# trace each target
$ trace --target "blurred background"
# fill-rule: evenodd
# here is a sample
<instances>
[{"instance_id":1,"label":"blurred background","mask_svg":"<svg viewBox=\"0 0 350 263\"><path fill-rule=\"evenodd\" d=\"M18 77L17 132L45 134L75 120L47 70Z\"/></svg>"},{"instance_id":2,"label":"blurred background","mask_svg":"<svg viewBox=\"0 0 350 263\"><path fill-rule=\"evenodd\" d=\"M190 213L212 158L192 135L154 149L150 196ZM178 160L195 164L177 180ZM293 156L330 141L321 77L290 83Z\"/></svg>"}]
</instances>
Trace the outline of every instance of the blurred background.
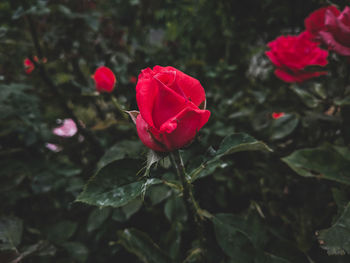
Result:
<instances>
[{"instance_id":1,"label":"blurred background","mask_svg":"<svg viewBox=\"0 0 350 263\"><path fill-rule=\"evenodd\" d=\"M148 188L143 197L119 207L99 205L103 208L75 201L96 169L102 167L101 156L106 162L106 152L124 160L124 165L107 165L102 172L108 176L107 186L127 174L135 175L145 165L147 150L139 141L134 124L117 111L114 104L116 98L124 110L137 110L135 90L138 75L142 69L157 65L174 67L198 79L206 91L208 108L212 115L198 137L183 154L190 170L200 163L200 155L218 147L224 137L233 132L245 132L264 142L273 149L274 153L245 152L226 157L209 175L194 183L194 192L200 206L212 213L230 213L243 218L247 228L253 231L253 246L238 236L232 254L224 251L213 226L208 225L206 232L211 248L207 258L208 262L348 262L349 256L329 256L319 245L314 231L330 227L344 209L349 197L347 186L331 181L299 176L279 159L298 149L318 146L324 142L341 143L349 139L347 135L340 139L337 133L341 124L335 119L319 116L331 106L319 103L312 95L290 87L274 76L272 64L265 55L266 44L282 34L297 34L304 30L304 20L310 12L331 2L324 0L295 1L279 0L248 0L244 1L208 0L76 0L1 0L0 6L0 262L65 262L163 262L157 259L149 260L147 253L153 253L154 247L141 242L136 245L126 241L125 229L132 228L142 240L150 238L175 262L199 262L189 258L185 248L191 245L191 231L186 224L187 215L181 199L172 188L166 185L159 185ZM117 84L113 94L97 94L91 76L100 65L108 66L116 74ZM79 130L66 138L52 132L63 124L65 119L73 119ZM175 175L168 163L164 162L152 171L150 177L171 178ZM272 112L285 112L283 118L273 119ZM345 1L331 1L342 9L349 1ZM257 256L262 250L265 255L277 255L264 260ZM31 59L30 70L23 64L26 58ZM329 96L336 96L337 90L326 91Z\"/></svg>"}]
</instances>

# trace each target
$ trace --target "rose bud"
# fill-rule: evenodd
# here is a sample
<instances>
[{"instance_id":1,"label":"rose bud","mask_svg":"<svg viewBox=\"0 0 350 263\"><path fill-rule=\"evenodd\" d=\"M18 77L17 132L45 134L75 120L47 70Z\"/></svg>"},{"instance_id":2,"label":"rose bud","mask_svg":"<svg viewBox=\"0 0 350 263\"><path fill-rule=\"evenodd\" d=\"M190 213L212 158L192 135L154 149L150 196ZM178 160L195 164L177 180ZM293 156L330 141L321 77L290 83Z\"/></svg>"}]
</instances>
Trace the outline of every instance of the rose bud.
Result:
<instances>
[{"instance_id":1,"label":"rose bud","mask_svg":"<svg viewBox=\"0 0 350 263\"><path fill-rule=\"evenodd\" d=\"M130 112L131 116L136 122L138 135L143 144L156 151L167 152L184 147L192 141L198 132L208 120L210 116L210 112L205 109L206 100L205 96L205 92L199 81L170 66L166 67L156 66L153 69L147 68L143 70L138 77L136 89L136 96L137 102L140 112Z\"/></svg>"},{"instance_id":2,"label":"rose bud","mask_svg":"<svg viewBox=\"0 0 350 263\"><path fill-rule=\"evenodd\" d=\"M33 62L28 58L26 58L23 62L26 74L31 74L31 73L35 68L35 66ZM36 56L33 57L33 58L35 62L39 63L40 62L38 57ZM47 58L45 57L43 57L41 61L42 63L46 63L47 62Z\"/></svg>"},{"instance_id":3,"label":"rose bud","mask_svg":"<svg viewBox=\"0 0 350 263\"><path fill-rule=\"evenodd\" d=\"M335 6L332 5L320 8L313 12L304 20L304 24L306 29L311 35L313 40L320 41L321 41L319 34L320 31L322 31L326 30L325 19L326 12L330 12L336 16L339 16L340 12Z\"/></svg>"},{"instance_id":4,"label":"rose bud","mask_svg":"<svg viewBox=\"0 0 350 263\"><path fill-rule=\"evenodd\" d=\"M92 76L95 82L95 86L97 91L102 92L108 92L108 93L112 92L115 86L116 82L116 78L114 74L108 67L102 66L95 71L95 72L93 76Z\"/></svg>"},{"instance_id":5,"label":"rose bud","mask_svg":"<svg viewBox=\"0 0 350 263\"><path fill-rule=\"evenodd\" d=\"M323 66L327 65L328 52L319 48L319 43L311 41L311 37L309 31L305 31L296 36L281 36L267 44L271 51L267 51L266 54L274 65L276 66L275 75L282 80L289 83L298 82L302 82L314 77L317 77L328 73L325 71L308 71L307 67L312 66Z\"/></svg>"},{"instance_id":6,"label":"rose bud","mask_svg":"<svg viewBox=\"0 0 350 263\"><path fill-rule=\"evenodd\" d=\"M286 114L283 112L273 112L272 115L273 120L274 119L278 119L284 116Z\"/></svg>"},{"instance_id":7,"label":"rose bud","mask_svg":"<svg viewBox=\"0 0 350 263\"><path fill-rule=\"evenodd\" d=\"M25 73L27 74L31 74L34 69L35 69L35 65L34 64L29 58L26 58L23 62L24 67L25 69ZM37 56L34 56L33 58L35 62L38 62L39 60Z\"/></svg>"}]
</instances>

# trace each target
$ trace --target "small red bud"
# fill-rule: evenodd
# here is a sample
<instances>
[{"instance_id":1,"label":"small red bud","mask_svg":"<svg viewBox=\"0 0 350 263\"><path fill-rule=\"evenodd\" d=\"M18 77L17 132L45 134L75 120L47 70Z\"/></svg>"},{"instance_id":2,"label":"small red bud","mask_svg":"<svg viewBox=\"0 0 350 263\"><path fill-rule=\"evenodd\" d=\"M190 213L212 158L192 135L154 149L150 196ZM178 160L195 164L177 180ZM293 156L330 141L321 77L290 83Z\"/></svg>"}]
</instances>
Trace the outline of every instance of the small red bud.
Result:
<instances>
[{"instance_id":1,"label":"small red bud","mask_svg":"<svg viewBox=\"0 0 350 263\"><path fill-rule=\"evenodd\" d=\"M23 62L26 74L31 74L31 73L35 68L35 66L33 62L28 58L26 58ZM40 61L38 57L36 56L34 56L33 59L36 63L40 63ZM43 57L41 61L43 63L47 63L47 58L45 57Z\"/></svg>"},{"instance_id":2,"label":"small red bud","mask_svg":"<svg viewBox=\"0 0 350 263\"><path fill-rule=\"evenodd\" d=\"M26 75L27 74L31 74L31 73L35 68L35 66L33 62L28 58L26 58L23 62L24 67Z\"/></svg>"},{"instance_id":3,"label":"small red bud","mask_svg":"<svg viewBox=\"0 0 350 263\"><path fill-rule=\"evenodd\" d=\"M95 71L93 78L95 82L96 90L100 92L108 92L108 93L112 92L115 86L116 82L116 78L114 74L108 67L102 66Z\"/></svg>"},{"instance_id":4,"label":"small red bud","mask_svg":"<svg viewBox=\"0 0 350 263\"><path fill-rule=\"evenodd\" d=\"M272 115L273 120L274 119L278 119L284 116L286 114L283 112L273 112Z\"/></svg>"}]
</instances>

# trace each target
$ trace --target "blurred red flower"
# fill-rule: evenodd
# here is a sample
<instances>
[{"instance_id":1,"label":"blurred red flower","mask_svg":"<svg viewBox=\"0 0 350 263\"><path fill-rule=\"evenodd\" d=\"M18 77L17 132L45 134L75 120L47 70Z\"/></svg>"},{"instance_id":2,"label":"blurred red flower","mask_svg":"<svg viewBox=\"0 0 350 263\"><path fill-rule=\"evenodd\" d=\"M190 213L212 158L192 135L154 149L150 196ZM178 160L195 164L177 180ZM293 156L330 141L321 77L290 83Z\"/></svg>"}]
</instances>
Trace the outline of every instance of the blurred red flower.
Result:
<instances>
[{"instance_id":1,"label":"blurred red flower","mask_svg":"<svg viewBox=\"0 0 350 263\"><path fill-rule=\"evenodd\" d=\"M129 80L131 82L129 83L136 84L137 82L137 78L135 76L131 76Z\"/></svg>"},{"instance_id":2,"label":"blurred red flower","mask_svg":"<svg viewBox=\"0 0 350 263\"><path fill-rule=\"evenodd\" d=\"M31 74L32 72L35 68L35 66L33 62L28 58L24 59L23 63L26 74ZM33 59L35 62L39 63L40 61L38 57L36 56L34 56ZM41 60L42 63L46 63L47 62L47 58L45 57L44 56Z\"/></svg>"},{"instance_id":3,"label":"blurred red flower","mask_svg":"<svg viewBox=\"0 0 350 263\"><path fill-rule=\"evenodd\" d=\"M272 115L273 120L274 119L278 119L284 116L286 114L283 112L273 112Z\"/></svg>"},{"instance_id":4,"label":"blurred red flower","mask_svg":"<svg viewBox=\"0 0 350 263\"><path fill-rule=\"evenodd\" d=\"M95 82L95 86L97 91L102 92L108 92L108 93L112 92L115 86L116 82L116 78L113 72L108 67L102 66L95 71L95 72L93 76L92 76Z\"/></svg>"},{"instance_id":5,"label":"blurred red flower","mask_svg":"<svg viewBox=\"0 0 350 263\"><path fill-rule=\"evenodd\" d=\"M321 40L319 38L319 33L320 31L324 31L326 29L325 20L326 12L329 12L335 15L335 16L339 16L340 12L335 6L332 5L320 8L313 12L304 20L304 24L307 31L311 33L313 39L317 40Z\"/></svg>"},{"instance_id":6,"label":"blurred red flower","mask_svg":"<svg viewBox=\"0 0 350 263\"><path fill-rule=\"evenodd\" d=\"M327 65L328 52L319 48L319 43L311 41L311 34L307 30L296 36L281 36L267 44L270 49L266 54L274 65L276 66L275 75L282 80L289 83L298 82L302 82L314 77L317 77L328 73L325 71L311 71L307 69L307 67L314 66L323 66Z\"/></svg>"},{"instance_id":7,"label":"blurred red flower","mask_svg":"<svg viewBox=\"0 0 350 263\"><path fill-rule=\"evenodd\" d=\"M23 62L25 70L26 75L27 74L31 74L32 72L35 68L35 66L33 62L28 58L26 58ZM38 62L39 60L37 56L34 56L33 58L35 62Z\"/></svg>"}]
</instances>

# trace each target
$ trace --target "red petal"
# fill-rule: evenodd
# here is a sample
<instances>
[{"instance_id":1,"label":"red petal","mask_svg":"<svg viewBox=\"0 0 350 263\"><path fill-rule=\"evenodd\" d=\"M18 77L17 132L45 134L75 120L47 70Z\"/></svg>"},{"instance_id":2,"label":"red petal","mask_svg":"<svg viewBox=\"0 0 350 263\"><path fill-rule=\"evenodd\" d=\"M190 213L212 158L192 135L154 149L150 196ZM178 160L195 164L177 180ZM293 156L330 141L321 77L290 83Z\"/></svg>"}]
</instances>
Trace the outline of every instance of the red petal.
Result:
<instances>
[{"instance_id":1,"label":"red petal","mask_svg":"<svg viewBox=\"0 0 350 263\"><path fill-rule=\"evenodd\" d=\"M156 74L154 77L166 86L174 91L179 95L187 100L188 100L187 96L178 84L176 80L177 74L178 73L174 70L170 70L170 71L162 69L162 71ZM161 68L159 67L161 66L156 66L157 69Z\"/></svg>"},{"instance_id":2,"label":"red petal","mask_svg":"<svg viewBox=\"0 0 350 263\"><path fill-rule=\"evenodd\" d=\"M156 151L162 151L162 152L166 151L165 147L161 146L163 145L161 144L155 140L150 131L151 127L146 123L141 114L140 113L137 117L136 124L138 135L143 144L148 147Z\"/></svg>"},{"instance_id":3,"label":"red petal","mask_svg":"<svg viewBox=\"0 0 350 263\"><path fill-rule=\"evenodd\" d=\"M289 83L300 82L302 82L314 77L317 77L322 75L326 75L327 73L326 71L316 72L309 72L301 71L294 73L289 72L282 69L276 69L275 71L275 75L282 80Z\"/></svg>"},{"instance_id":4,"label":"red petal","mask_svg":"<svg viewBox=\"0 0 350 263\"><path fill-rule=\"evenodd\" d=\"M274 53L273 51L268 51L264 53L269 57L269 58L274 65L278 67L282 66L282 65L275 54Z\"/></svg>"},{"instance_id":5,"label":"red petal","mask_svg":"<svg viewBox=\"0 0 350 263\"><path fill-rule=\"evenodd\" d=\"M344 45L349 46L350 44L350 26L343 23L348 21L347 16L350 15L350 14L345 13L345 10L344 10L340 16L336 17L332 12L328 11L326 13L325 21L325 25L327 29L327 31L331 33L336 40ZM350 11L350 9L346 9L346 10Z\"/></svg>"},{"instance_id":6,"label":"red petal","mask_svg":"<svg viewBox=\"0 0 350 263\"><path fill-rule=\"evenodd\" d=\"M339 16L338 18L344 25L349 26L350 26L350 7L348 6L347 5Z\"/></svg>"},{"instance_id":7,"label":"red petal","mask_svg":"<svg viewBox=\"0 0 350 263\"><path fill-rule=\"evenodd\" d=\"M186 96L188 100L192 101L196 106L199 106L204 100L205 102L205 93L204 89L198 80L174 68L170 66L165 67L155 66L153 70L156 72L160 72L165 70L170 71L175 71L176 73L176 77L175 81L178 89L179 88L183 91L180 94L183 92ZM180 91L176 90L174 91L178 92Z\"/></svg>"},{"instance_id":8,"label":"red petal","mask_svg":"<svg viewBox=\"0 0 350 263\"><path fill-rule=\"evenodd\" d=\"M136 96L137 104L144 120L152 127L155 127L152 116L153 109L155 100L157 96L158 92L158 86L157 82L153 77L153 71L149 68L145 68L147 69L142 70L138 77L138 81L136 87Z\"/></svg>"},{"instance_id":9,"label":"red petal","mask_svg":"<svg viewBox=\"0 0 350 263\"><path fill-rule=\"evenodd\" d=\"M187 107L174 118L177 123L176 128L170 133L163 133L164 143L169 151L176 149L182 148L188 144L193 140L197 133L203 126L208 120L210 116L210 111L206 110L193 109L192 107Z\"/></svg>"},{"instance_id":10,"label":"red petal","mask_svg":"<svg viewBox=\"0 0 350 263\"><path fill-rule=\"evenodd\" d=\"M331 5L326 7L320 8L310 14L304 21L305 27L307 31L308 31L315 36L319 33L318 32L325 29L325 14L327 10L334 14L335 16L339 16L340 12L335 6Z\"/></svg>"},{"instance_id":11,"label":"red petal","mask_svg":"<svg viewBox=\"0 0 350 263\"><path fill-rule=\"evenodd\" d=\"M333 50L337 53L344 56L350 56L350 47L345 46L341 44L335 40L333 35L329 32L322 31L321 33L320 31L320 35L325 44L329 47L329 49Z\"/></svg>"},{"instance_id":12,"label":"red petal","mask_svg":"<svg viewBox=\"0 0 350 263\"><path fill-rule=\"evenodd\" d=\"M161 81L155 78L158 86L158 92L155 100L154 100L152 117L155 127L159 129L162 125L164 123L170 119L174 117L185 108L187 104L191 103L188 101L173 90L168 87ZM141 115L143 113L140 108Z\"/></svg>"}]
</instances>

